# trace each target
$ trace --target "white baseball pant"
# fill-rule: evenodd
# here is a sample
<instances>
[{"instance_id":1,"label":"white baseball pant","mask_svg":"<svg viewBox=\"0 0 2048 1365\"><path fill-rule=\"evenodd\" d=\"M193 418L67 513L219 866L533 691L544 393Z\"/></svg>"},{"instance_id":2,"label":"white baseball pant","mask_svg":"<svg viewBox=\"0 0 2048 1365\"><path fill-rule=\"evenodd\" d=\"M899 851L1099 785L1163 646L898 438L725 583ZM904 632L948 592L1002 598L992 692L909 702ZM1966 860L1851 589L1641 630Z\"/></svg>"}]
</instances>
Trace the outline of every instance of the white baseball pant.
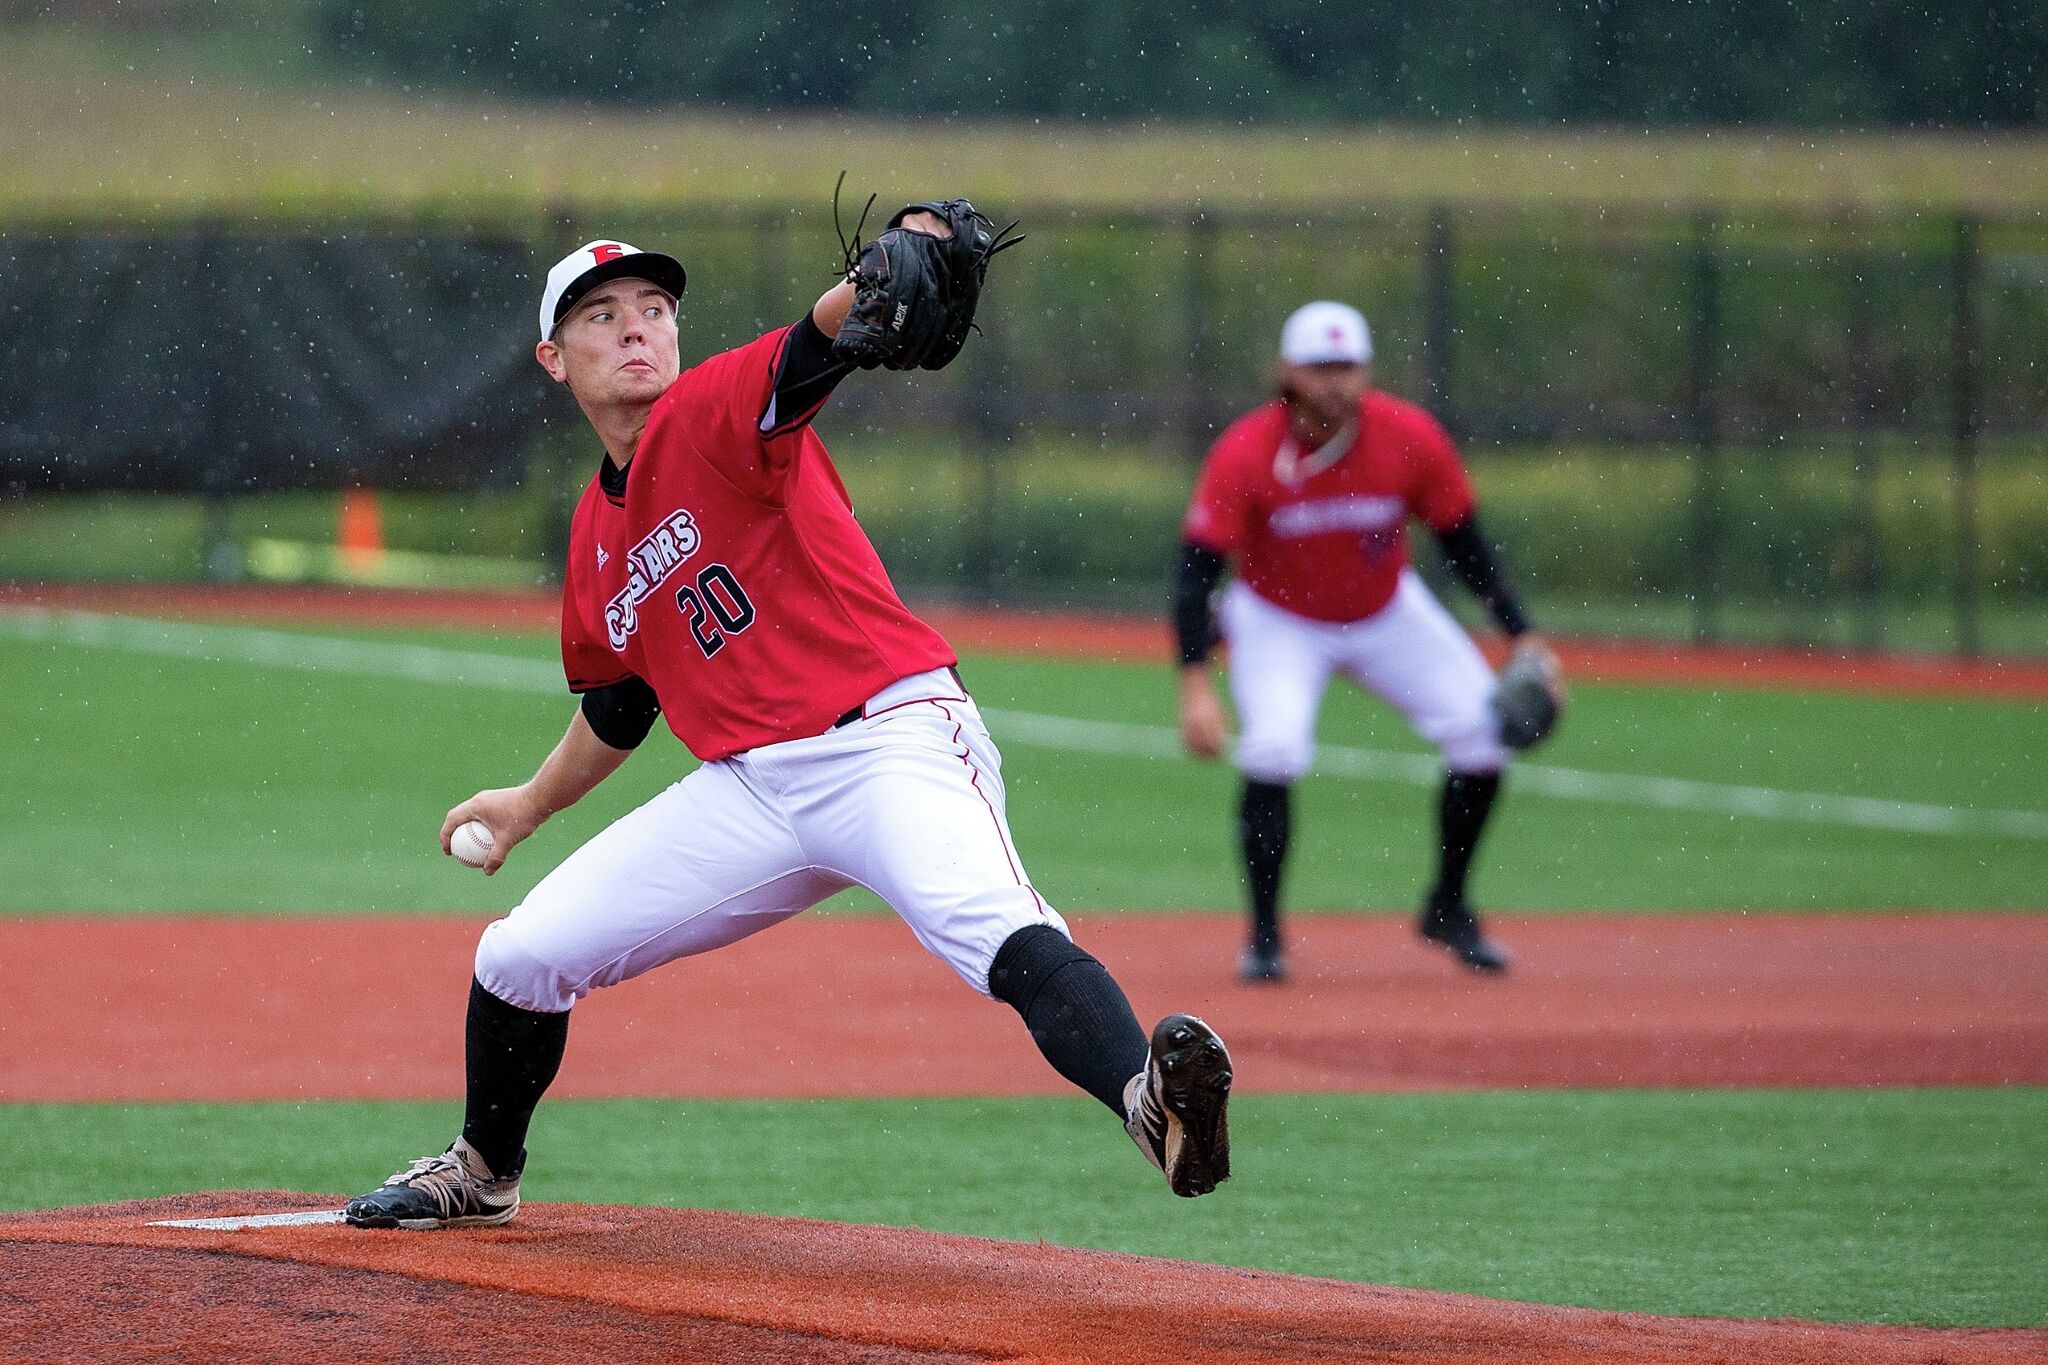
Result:
<instances>
[{"instance_id":1,"label":"white baseball pant","mask_svg":"<svg viewBox=\"0 0 2048 1365\"><path fill-rule=\"evenodd\" d=\"M1416 733L1439 749L1450 772L1498 773L1509 760L1491 703L1495 679L1478 648L1412 569L1405 569L1391 601L1376 614L1355 622L1331 623L1309 619L1270 602L1239 581L1226 588L1221 611L1222 631L1229 644L1228 680L1241 727L1235 764L1251 780L1282 785L1299 779L1311 768L1319 710L1332 675L1341 673L1398 709Z\"/></svg>"},{"instance_id":2,"label":"white baseball pant","mask_svg":"<svg viewBox=\"0 0 2048 1365\"><path fill-rule=\"evenodd\" d=\"M867 702L863 718L815 737L768 745L701 767L599 833L540 882L518 907L486 929L478 946L475 974L490 993L525 1010L562 1012L595 987L617 984L670 961L721 947L782 921L850 885L865 886L893 907L924 945L985 996L993 957L1010 934L1029 925L1067 926L1031 885L1008 831L999 757L974 704L948 669L899 680Z\"/></svg>"}]
</instances>

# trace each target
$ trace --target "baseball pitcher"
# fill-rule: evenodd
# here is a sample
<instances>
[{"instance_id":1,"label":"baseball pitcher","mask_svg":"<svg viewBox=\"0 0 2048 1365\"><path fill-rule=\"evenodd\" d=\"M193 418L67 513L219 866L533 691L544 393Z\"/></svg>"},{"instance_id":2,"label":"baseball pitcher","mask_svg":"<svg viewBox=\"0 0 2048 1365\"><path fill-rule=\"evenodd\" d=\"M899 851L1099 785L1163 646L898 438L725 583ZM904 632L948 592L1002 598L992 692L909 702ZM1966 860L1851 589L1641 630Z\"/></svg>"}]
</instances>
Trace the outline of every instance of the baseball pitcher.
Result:
<instances>
[{"instance_id":1,"label":"baseball pitcher","mask_svg":"<svg viewBox=\"0 0 2048 1365\"><path fill-rule=\"evenodd\" d=\"M559 745L527 782L478 793L448 812L441 840L474 819L489 829L489 873L544 821L618 770L660 717L703 764L577 850L479 940L466 1020L466 1104L460 1137L345 1207L355 1226L425 1228L502 1224L516 1214L530 1116L559 1068L572 1006L588 992L757 933L852 885L876 892L971 988L1014 1007L1053 1068L1106 1105L1179 1196L1206 1194L1229 1175L1226 1105L1233 1074L1223 1042L1198 1018L1168 1014L1147 1038L1119 987L1033 886L1008 830L998 755L946 641L901 603L811 422L852 368L940 369L961 350L992 258L1012 241L963 199L907 206L874 241L849 246L846 276L795 323L681 370L676 319L686 277L677 259L612 240L590 241L551 268L540 300L538 364L577 399L604 453L574 515L562 607L561 658L579 704Z\"/></svg>"}]
</instances>

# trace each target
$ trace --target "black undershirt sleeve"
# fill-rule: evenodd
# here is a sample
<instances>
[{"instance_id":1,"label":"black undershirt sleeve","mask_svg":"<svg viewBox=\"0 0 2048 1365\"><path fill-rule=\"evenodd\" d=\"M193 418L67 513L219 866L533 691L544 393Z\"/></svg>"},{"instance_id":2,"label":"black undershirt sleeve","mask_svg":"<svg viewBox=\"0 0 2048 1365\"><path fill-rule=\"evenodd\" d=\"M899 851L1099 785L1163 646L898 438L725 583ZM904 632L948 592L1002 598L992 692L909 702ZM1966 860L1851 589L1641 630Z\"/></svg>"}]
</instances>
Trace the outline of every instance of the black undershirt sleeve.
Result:
<instances>
[{"instance_id":1,"label":"black undershirt sleeve","mask_svg":"<svg viewBox=\"0 0 2048 1365\"><path fill-rule=\"evenodd\" d=\"M1215 551L1191 542L1183 542L1176 562L1172 591L1172 613L1180 664L1184 666L1198 664L1207 659L1217 639L1211 611L1210 598L1225 569L1225 557Z\"/></svg>"},{"instance_id":2,"label":"black undershirt sleeve","mask_svg":"<svg viewBox=\"0 0 2048 1365\"><path fill-rule=\"evenodd\" d=\"M652 687L639 677L630 675L618 682L581 693L581 712L597 738L612 749L633 750L644 741L660 711L659 701Z\"/></svg>"},{"instance_id":3,"label":"black undershirt sleeve","mask_svg":"<svg viewBox=\"0 0 2048 1365\"><path fill-rule=\"evenodd\" d=\"M833 357L830 341L808 312L788 330L777 364L775 382L767 408L759 419L760 432L767 437L779 436L809 423L852 366Z\"/></svg>"},{"instance_id":4,"label":"black undershirt sleeve","mask_svg":"<svg viewBox=\"0 0 2048 1365\"><path fill-rule=\"evenodd\" d=\"M1531 623L1509 580L1497 550L1481 529L1475 512L1456 525L1435 534L1448 570L1489 612L1507 635L1515 638L1531 629Z\"/></svg>"}]
</instances>

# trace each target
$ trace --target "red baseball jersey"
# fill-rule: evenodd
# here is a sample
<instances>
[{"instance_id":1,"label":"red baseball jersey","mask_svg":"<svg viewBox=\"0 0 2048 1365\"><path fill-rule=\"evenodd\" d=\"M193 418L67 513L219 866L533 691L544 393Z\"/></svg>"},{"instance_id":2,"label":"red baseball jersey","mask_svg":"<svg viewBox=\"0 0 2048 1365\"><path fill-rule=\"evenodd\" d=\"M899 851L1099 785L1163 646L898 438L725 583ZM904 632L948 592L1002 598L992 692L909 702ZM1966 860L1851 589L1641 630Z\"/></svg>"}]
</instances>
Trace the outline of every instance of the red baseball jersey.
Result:
<instances>
[{"instance_id":1,"label":"red baseball jersey","mask_svg":"<svg viewBox=\"0 0 2048 1365\"><path fill-rule=\"evenodd\" d=\"M1185 539L1238 560L1238 577L1263 598L1303 616L1329 622L1357 621L1378 612L1392 597L1407 557L1405 524L1412 515L1439 531L1452 528L1471 513L1475 500L1470 480L1447 433L1421 408L1374 389L1361 398L1354 439L1334 460L1329 448L1304 456L1290 431L1287 404L1275 399L1240 418L1221 434L1203 465L1185 523Z\"/></svg>"},{"instance_id":2,"label":"red baseball jersey","mask_svg":"<svg viewBox=\"0 0 2048 1365\"><path fill-rule=\"evenodd\" d=\"M653 688L670 727L694 755L708 761L766 744L823 733L842 715L897 679L957 662L945 639L905 608L853 513L846 490L822 443L806 423L777 422L769 407L786 328L686 370L655 404L629 467L622 499L607 491L600 476L586 488L573 519L562 613L562 652L570 689L579 692L638 676Z\"/></svg>"}]
</instances>

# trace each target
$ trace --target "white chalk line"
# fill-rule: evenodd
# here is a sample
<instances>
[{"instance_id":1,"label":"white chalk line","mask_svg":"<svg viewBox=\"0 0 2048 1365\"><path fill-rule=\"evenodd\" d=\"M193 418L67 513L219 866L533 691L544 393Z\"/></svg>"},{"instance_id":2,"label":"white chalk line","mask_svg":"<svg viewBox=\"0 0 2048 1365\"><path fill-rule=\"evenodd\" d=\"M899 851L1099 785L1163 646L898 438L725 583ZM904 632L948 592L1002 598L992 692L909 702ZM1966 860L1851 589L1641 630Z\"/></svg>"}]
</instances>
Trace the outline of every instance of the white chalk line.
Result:
<instances>
[{"instance_id":1,"label":"white chalk line","mask_svg":"<svg viewBox=\"0 0 2048 1365\"><path fill-rule=\"evenodd\" d=\"M46 641L203 661L273 666L303 671L566 696L560 667L551 661L435 646L352 639L269 629L31 608L0 608L0 634L27 641ZM1559 799L1927 835L1982 835L2048 841L2048 812L1953 806L1567 768L1522 761L1512 769L1513 789ZM1174 727L1058 716L990 707L982 712L1002 742L1072 752L1167 760L1184 756ZM1319 748L1318 772L1361 781L1433 786L1441 781L1441 765L1430 755L1331 745Z\"/></svg>"},{"instance_id":2,"label":"white chalk line","mask_svg":"<svg viewBox=\"0 0 2048 1365\"><path fill-rule=\"evenodd\" d=\"M344 1213L339 1210L316 1211L155 1221L149 1222L147 1226L210 1230L232 1231L274 1227L337 1224L344 1222Z\"/></svg>"}]
</instances>

